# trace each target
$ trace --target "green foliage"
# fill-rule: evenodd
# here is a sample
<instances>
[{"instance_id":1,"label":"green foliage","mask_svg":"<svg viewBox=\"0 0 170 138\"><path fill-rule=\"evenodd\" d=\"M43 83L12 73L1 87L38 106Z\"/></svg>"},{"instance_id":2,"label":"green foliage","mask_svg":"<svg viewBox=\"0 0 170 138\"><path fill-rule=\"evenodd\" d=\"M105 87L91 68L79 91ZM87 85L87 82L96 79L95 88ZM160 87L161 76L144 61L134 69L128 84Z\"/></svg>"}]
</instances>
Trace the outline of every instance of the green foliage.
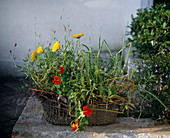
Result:
<instances>
[{"instance_id":1,"label":"green foliage","mask_svg":"<svg viewBox=\"0 0 170 138\"><path fill-rule=\"evenodd\" d=\"M146 112L143 112L142 117L150 117L159 120L163 122L169 122L170 124L169 117L169 109L165 108L167 107L169 108L170 99L169 86L169 72L170 72L169 68L170 54L169 56L170 48L169 46L170 42L170 37L169 33L170 25L170 10L165 4L161 4L154 7L149 10L151 11L147 11L147 9L142 10L138 10L137 17L135 18L132 17L131 31L130 33L133 39L129 39L133 44L136 49L134 52L136 53L138 58L136 62L137 64L137 71L132 78L135 80L136 85L140 85L147 90L156 96L156 97L150 99L147 92L141 93L139 94L143 96L141 107L139 110L142 111L144 108ZM161 105L160 104L159 100L164 103L165 106ZM157 98L160 100L155 99Z\"/></svg>"},{"instance_id":2,"label":"green foliage","mask_svg":"<svg viewBox=\"0 0 170 138\"><path fill-rule=\"evenodd\" d=\"M98 110L114 112L118 113L122 113L126 110L133 109L135 106L131 103L132 95L135 91L136 87L133 81L128 78L123 73L128 61L129 56L132 45L132 43L127 44L129 45L124 46L124 42L121 50L117 54L113 55L106 41L104 40L101 41L101 37L99 37L99 48L97 53L91 48L86 45L80 43L81 38L84 34L73 35L75 36L70 39L70 33L65 35L64 40L65 40L64 44L53 43L57 41L55 34L56 30L52 30L52 38L50 43L42 43L38 42L39 48L30 55L29 53L26 58L23 58L24 66L20 66L15 63L16 67L22 72L25 72L26 76L32 79L34 83L33 85L34 89L30 89L37 92L41 97L49 99L57 102L64 97L65 101L64 102L69 106L65 107L69 110L69 116L76 118L71 123L71 125L75 131L80 130L84 130L88 124L87 117L93 112L90 110ZM102 60L100 56L102 48L105 44L110 54L109 57L109 61ZM110 104L116 104L124 109L119 110L115 108L115 111L107 110L107 106ZM123 51L127 46L129 49L125 62L124 66L122 68ZM95 105L96 107L102 104L106 106L106 109L99 109L93 108L89 109L87 106ZM16 59L15 55L13 56L14 63ZM64 26L65 31L67 32L67 28L68 27ZM85 114L87 109L89 113ZM50 44L54 44L52 48ZM82 47L86 49L82 51ZM41 36L36 34L36 36ZM151 93L152 97L154 95ZM84 108L86 106L86 111ZM125 35L124 38L125 41Z\"/></svg>"},{"instance_id":3,"label":"green foliage","mask_svg":"<svg viewBox=\"0 0 170 138\"><path fill-rule=\"evenodd\" d=\"M142 58L146 60L140 61L135 61L138 63L138 67L137 72L133 75L135 75L135 79L133 76L133 78L135 81L136 85L141 84L143 84L142 88L143 87L150 92L156 96L160 101L164 103L165 106L159 104L161 103L154 97L155 98L148 98L151 97L147 94L149 93L142 92L142 93L144 97L143 102L144 102L141 108L141 109L144 108L145 110L145 112L143 112L142 117L150 117L158 120L165 123L170 123L169 118L169 113L168 109L170 105L169 106L170 100L170 93L169 89L170 83L169 71L170 73L169 67L170 55L164 55L160 54L158 55L152 55L152 57L145 55L145 59L144 57Z\"/></svg>"},{"instance_id":4,"label":"green foliage","mask_svg":"<svg viewBox=\"0 0 170 138\"><path fill-rule=\"evenodd\" d=\"M132 44L126 45L125 47L123 43L123 47L117 54L113 55L106 41L105 40L101 41L101 37L99 37L99 49L97 53L89 47L85 45L80 43L81 38L79 37L74 39L69 37L66 33L65 40L65 44L62 44L57 51L52 51L50 44L42 44L40 50L37 50L32 53L30 57L29 53L25 59L24 57L24 66L22 67L16 64L16 66L20 71L25 72L26 76L31 78L34 82L34 90L40 92L45 97L50 98L48 94L50 93L54 95L53 100L57 100L57 97L61 95L68 98L70 116L75 117L75 122L79 120L79 130L84 130L88 122L84 114L83 107L91 104L96 105L102 104L106 105L106 109L101 110L107 110L107 104L117 104L123 106L124 110L118 111L116 108L114 112L121 113L126 109L133 105L130 102L130 96L135 89L134 83L129 79L125 77L123 73L128 60L125 61L125 64L122 68L121 64L123 59L118 56L121 52L123 55L123 50L127 47L129 47L129 51L127 56L127 60L128 59ZM101 59L100 55L102 48L105 44L110 54L110 60L108 61ZM56 40L53 30L53 34L52 43ZM64 71L61 74L60 69L64 67ZM16 59L15 55L13 55L14 63ZM72 123L72 126L76 126L76 124ZM86 50L82 50L83 46ZM68 29L64 26L66 31ZM79 36L85 34L80 34Z\"/></svg>"},{"instance_id":5,"label":"green foliage","mask_svg":"<svg viewBox=\"0 0 170 138\"><path fill-rule=\"evenodd\" d=\"M133 42L134 47L136 47L136 51L138 55L139 53L139 57L144 54L155 54L159 52L163 53L165 49L168 49L170 42L170 37L169 33L170 25L170 11L168 7L164 4L159 4L161 5L157 5L149 10L145 9L144 10L140 9L138 10L137 17L133 17L132 15L132 22L130 26L131 31L130 32L131 36L132 34L132 39L129 38L129 41Z\"/></svg>"}]
</instances>

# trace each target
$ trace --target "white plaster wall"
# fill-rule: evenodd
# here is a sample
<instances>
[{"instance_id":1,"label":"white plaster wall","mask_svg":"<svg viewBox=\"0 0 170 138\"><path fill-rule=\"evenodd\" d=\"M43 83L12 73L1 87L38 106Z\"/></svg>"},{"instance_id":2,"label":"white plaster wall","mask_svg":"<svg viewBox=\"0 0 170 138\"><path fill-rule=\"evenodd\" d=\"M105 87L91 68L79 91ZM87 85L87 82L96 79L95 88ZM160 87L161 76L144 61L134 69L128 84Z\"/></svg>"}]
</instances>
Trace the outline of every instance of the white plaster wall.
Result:
<instances>
[{"instance_id":1,"label":"white plaster wall","mask_svg":"<svg viewBox=\"0 0 170 138\"><path fill-rule=\"evenodd\" d=\"M153 0L141 0L141 8L145 9L143 8L145 8L149 9L153 4Z\"/></svg>"},{"instance_id":2,"label":"white plaster wall","mask_svg":"<svg viewBox=\"0 0 170 138\"><path fill-rule=\"evenodd\" d=\"M130 15L136 13L136 9L141 8L141 0L0 0L0 49L0 72L4 74L17 74L13 73L15 69L14 68L11 57L8 50L13 50L14 43L17 43L16 55L19 63L25 55L29 53L28 51L30 48L32 53L39 45L34 45L35 39L34 33L35 31L35 21L34 17L36 17L38 24L36 28L37 32L41 34L41 40L45 42L46 41L50 41L52 34L50 30L56 28L56 37L60 42L60 44L64 44L63 37L64 39L64 33L63 22L66 26L69 24L72 31L71 34L72 35L79 33L84 33L85 35L81 40L83 44L89 45L89 36L92 41L92 48L96 50L98 49L98 42L100 30L102 34L102 38L107 41L112 50L121 48L125 27L128 21L130 21ZM60 22L60 17L62 14L62 19ZM106 51L106 48L102 49Z\"/></svg>"}]
</instances>

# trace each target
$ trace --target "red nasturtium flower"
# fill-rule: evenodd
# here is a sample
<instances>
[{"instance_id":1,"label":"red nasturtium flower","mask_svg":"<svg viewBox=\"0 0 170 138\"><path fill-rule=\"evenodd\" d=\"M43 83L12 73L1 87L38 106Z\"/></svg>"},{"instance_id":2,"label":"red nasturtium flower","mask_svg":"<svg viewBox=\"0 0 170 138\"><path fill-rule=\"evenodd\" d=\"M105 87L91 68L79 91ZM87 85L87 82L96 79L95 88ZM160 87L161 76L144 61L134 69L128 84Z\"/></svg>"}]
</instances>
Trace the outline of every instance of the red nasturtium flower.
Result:
<instances>
[{"instance_id":1,"label":"red nasturtium flower","mask_svg":"<svg viewBox=\"0 0 170 138\"><path fill-rule=\"evenodd\" d=\"M90 110L88 106L84 106L83 109L84 110L83 114L88 117L89 117L93 112L91 108Z\"/></svg>"},{"instance_id":2,"label":"red nasturtium flower","mask_svg":"<svg viewBox=\"0 0 170 138\"><path fill-rule=\"evenodd\" d=\"M73 131L77 130L79 126L78 123L78 122L77 120L75 124L71 124L71 127L73 127L72 130Z\"/></svg>"},{"instance_id":3,"label":"red nasturtium flower","mask_svg":"<svg viewBox=\"0 0 170 138\"><path fill-rule=\"evenodd\" d=\"M60 67L59 72L61 74L63 74L65 70L64 67Z\"/></svg>"},{"instance_id":4,"label":"red nasturtium flower","mask_svg":"<svg viewBox=\"0 0 170 138\"><path fill-rule=\"evenodd\" d=\"M54 76L53 78L55 79L53 80L52 81L53 84L55 81L55 85L60 85L61 83L61 81L59 81L60 77L58 76Z\"/></svg>"}]
</instances>

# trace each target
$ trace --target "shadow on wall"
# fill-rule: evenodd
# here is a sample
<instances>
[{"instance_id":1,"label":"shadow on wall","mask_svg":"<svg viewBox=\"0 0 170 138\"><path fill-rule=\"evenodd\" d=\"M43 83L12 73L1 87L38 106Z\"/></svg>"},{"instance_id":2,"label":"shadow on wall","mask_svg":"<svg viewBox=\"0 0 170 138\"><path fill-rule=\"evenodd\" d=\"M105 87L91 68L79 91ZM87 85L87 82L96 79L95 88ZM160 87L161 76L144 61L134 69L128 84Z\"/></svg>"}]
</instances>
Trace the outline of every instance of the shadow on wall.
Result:
<instances>
[{"instance_id":1,"label":"shadow on wall","mask_svg":"<svg viewBox=\"0 0 170 138\"><path fill-rule=\"evenodd\" d=\"M18 69L17 69L12 61L11 59L11 61L9 60L4 61L0 60L0 77L8 76L19 77L23 77L26 75L22 72L19 72ZM22 62L21 61L16 63L19 65L22 65Z\"/></svg>"}]
</instances>

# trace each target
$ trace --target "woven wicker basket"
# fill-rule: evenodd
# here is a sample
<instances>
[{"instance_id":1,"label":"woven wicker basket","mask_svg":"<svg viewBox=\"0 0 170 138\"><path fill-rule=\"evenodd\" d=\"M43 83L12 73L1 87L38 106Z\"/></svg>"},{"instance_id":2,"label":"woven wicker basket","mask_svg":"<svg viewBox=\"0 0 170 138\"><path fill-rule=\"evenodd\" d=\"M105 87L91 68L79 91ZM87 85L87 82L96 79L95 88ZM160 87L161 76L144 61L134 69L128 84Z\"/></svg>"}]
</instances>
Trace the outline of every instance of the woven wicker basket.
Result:
<instances>
[{"instance_id":1,"label":"woven wicker basket","mask_svg":"<svg viewBox=\"0 0 170 138\"><path fill-rule=\"evenodd\" d=\"M90 117L87 117L88 123L88 125L103 125L112 124L116 122L117 117L117 113L108 111L94 110L93 111L93 112ZM107 106L107 110L112 110L113 112L116 108L116 105L114 104L109 105ZM106 110L106 106L103 106L101 105L96 108L97 109L102 109ZM93 108L93 106L91 105L87 106L90 108Z\"/></svg>"},{"instance_id":2,"label":"woven wicker basket","mask_svg":"<svg viewBox=\"0 0 170 138\"><path fill-rule=\"evenodd\" d=\"M47 100L46 100L42 102L42 106L44 111L43 116L47 122L52 123L50 124L61 125L70 125L71 121L75 118L73 118L69 116L69 111L65 109L63 109L59 103Z\"/></svg>"},{"instance_id":3,"label":"woven wicker basket","mask_svg":"<svg viewBox=\"0 0 170 138\"><path fill-rule=\"evenodd\" d=\"M69 111L65 109L62 108L64 107L59 107L63 105L61 105L56 102L51 101L47 100L45 100L42 104L44 110L44 114L43 115L46 121L52 124L59 125L70 125L71 121L75 119L69 116ZM89 117L87 117L87 119L89 123L88 125L104 125L111 124L116 122L117 114L118 113L106 111L93 110L93 114ZM115 105L108 105L107 110L114 110L116 108ZM100 106L95 109L106 109L106 106ZM93 107L92 105L88 105L88 107L92 108Z\"/></svg>"}]
</instances>

